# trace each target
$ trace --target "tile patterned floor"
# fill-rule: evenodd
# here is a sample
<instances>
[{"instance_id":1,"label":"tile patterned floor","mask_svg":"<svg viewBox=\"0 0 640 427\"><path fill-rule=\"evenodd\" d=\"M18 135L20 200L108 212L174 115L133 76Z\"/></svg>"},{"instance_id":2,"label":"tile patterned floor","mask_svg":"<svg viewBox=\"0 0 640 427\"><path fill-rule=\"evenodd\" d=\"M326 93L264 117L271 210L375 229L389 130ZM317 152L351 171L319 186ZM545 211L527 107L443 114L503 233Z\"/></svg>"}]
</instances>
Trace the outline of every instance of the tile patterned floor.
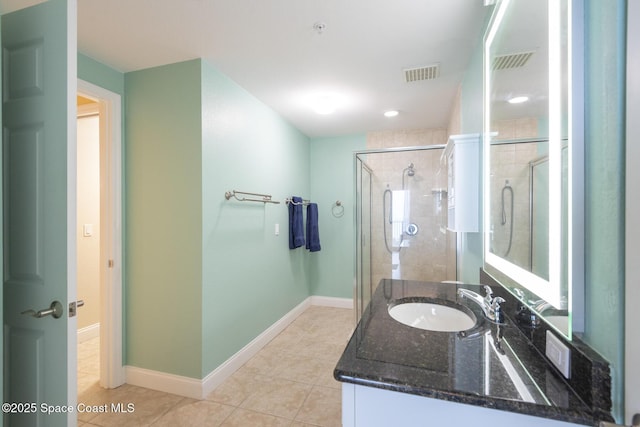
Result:
<instances>
[{"instance_id":1,"label":"tile patterned floor","mask_svg":"<svg viewBox=\"0 0 640 427\"><path fill-rule=\"evenodd\" d=\"M135 411L131 413L83 413L78 416L79 426L121 427L134 426L185 426L259 427L265 426L302 427L318 426L325 427L341 427L341 401L340 384L333 379L332 372L353 330L353 311L348 309L311 306L257 354L215 390L204 400L196 400L125 384L117 389L105 390L98 385L99 351L97 338L79 345L78 362L79 393L78 402L97 406L114 403L134 403Z\"/></svg>"}]
</instances>

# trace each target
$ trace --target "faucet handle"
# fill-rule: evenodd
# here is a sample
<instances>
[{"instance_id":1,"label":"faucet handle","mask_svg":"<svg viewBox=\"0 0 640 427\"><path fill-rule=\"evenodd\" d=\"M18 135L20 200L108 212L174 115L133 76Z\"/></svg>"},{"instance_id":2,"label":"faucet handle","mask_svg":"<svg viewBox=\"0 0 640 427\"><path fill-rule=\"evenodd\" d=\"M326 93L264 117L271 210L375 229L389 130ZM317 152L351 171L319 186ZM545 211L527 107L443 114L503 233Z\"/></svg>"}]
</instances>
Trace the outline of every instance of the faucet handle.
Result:
<instances>
[{"instance_id":1,"label":"faucet handle","mask_svg":"<svg viewBox=\"0 0 640 427\"><path fill-rule=\"evenodd\" d=\"M492 309L497 310L501 309L500 308L500 304L505 302L505 299L501 297L498 296L498 297L493 298L491 304Z\"/></svg>"},{"instance_id":2,"label":"faucet handle","mask_svg":"<svg viewBox=\"0 0 640 427\"><path fill-rule=\"evenodd\" d=\"M486 285L484 285L484 287L486 294L486 298L489 300L493 299L492 298L493 292L490 286Z\"/></svg>"},{"instance_id":3,"label":"faucet handle","mask_svg":"<svg viewBox=\"0 0 640 427\"><path fill-rule=\"evenodd\" d=\"M501 306L500 305L500 304L505 302L504 298L498 296L498 297L493 298L491 302L491 310L493 314L494 318L495 323L503 323L504 321L503 311Z\"/></svg>"}]
</instances>

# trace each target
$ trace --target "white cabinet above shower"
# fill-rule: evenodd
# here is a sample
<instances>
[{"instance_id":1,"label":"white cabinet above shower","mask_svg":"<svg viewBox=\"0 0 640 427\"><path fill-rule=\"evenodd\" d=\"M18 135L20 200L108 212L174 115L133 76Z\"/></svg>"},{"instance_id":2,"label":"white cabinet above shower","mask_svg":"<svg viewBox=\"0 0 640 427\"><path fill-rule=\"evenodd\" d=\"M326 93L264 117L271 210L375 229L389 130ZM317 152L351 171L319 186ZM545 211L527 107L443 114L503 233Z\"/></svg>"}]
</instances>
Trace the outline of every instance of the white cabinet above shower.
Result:
<instances>
[{"instance_id":1,"label":"white cabinet above shower","mask_svg":"<svg viewBox=\"0 0 640 427\"><path fill-rule=\"evenodd\" d=\"M480 174L480 164L481 160L480 151L480 134L469 134L465 135L454 135L450 136L440 162L447 166L448 186L447 185L448 214L447 229L456 232L480 232L479 225L479 198L482 193Z\"/></svg>"}]
</instances>

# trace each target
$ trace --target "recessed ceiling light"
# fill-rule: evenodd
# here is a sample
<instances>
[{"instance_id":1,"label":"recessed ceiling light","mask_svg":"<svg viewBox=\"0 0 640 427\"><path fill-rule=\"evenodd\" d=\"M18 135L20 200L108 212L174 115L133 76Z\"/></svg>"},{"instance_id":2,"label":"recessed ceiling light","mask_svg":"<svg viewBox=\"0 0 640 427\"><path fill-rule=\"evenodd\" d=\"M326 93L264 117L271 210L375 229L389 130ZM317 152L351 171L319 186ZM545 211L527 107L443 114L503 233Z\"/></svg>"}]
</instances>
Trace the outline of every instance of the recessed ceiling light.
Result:
<instances>
[{"instance_id":1,"label":"recessed ceiling light","mask_svg":"<svg viewBox=\"0 0 640 427\"><path fill-rule=\"evenodd\" d=\"M511 98L507 101L511 104L517 104L526 102L530 99L529 98L528 96L517 96L512 98Z\"/></svg>"},{"instance_id":2,"label":"recessed ceiling light","mask_svg":"<svg viewBox=\"0 0 640 427\"><path fill-rule=\"evenodd\" d=\"M398 116L399 112L400 111L394 110L388 110L390 111L386 111L384 114L385 117L394 117Z\"/></svg>"}]
</instances>

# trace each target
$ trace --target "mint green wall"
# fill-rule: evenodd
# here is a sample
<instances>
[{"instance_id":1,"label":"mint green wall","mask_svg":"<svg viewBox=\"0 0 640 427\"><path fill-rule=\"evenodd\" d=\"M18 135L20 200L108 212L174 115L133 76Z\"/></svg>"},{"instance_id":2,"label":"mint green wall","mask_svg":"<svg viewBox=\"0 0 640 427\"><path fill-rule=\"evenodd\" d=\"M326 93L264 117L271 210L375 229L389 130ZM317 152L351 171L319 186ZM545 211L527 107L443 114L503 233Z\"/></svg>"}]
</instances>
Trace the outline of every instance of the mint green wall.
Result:
<instances>
[{"instance_id":1,"label":"mint green wall","mask_svg":"<svg viewBox=\"0 0 640 427\"><path fill-rule=\"evenodd\" d=\"M127 160L125 170L126 179L125 212L127 227L125 246L126 260L126 357L128 365L195 378L201 378L202 283L201 228L202 221L201 110L200 60L194 60L125 74L126 142L125 151Z\"/></svg>"},{"instance_id":2,"label":"mint green wall","mask_svg":"<svg viewBox=\"0 0 640 427\"><path fill-rule=\"evenodd\" d=\"M78 77L83 80L87 81L117 94L124 95L125 87L125 83L124 74L79 52L77 56L78 66Z\"/></svg>"},{"instance_id":3,"label":"mint green wall","mask_svg":"<svg viewBox=\"0 0 640 427\"><path fill-rule=\"evenodd\" d=\"M366 134L340 137L312 139L311 144L311 199L319 205L319 222L322 250L312 255L309 264L311 295L347 298L353 298L354 268L354 164L353 151L366 150ZM345 215L338 218L332 214L332 208L337 200L341 200ZM340 212L340 208L334 208L336 213Z\"/></svg>"},{"instance_id":4,"label":"mint green wall","mask_svg":"<svg viewBox=\"0 0 640 427\"><path fill-rule=\"evenodd\" d=\"M288 213L284 198L296 195L311 198L309 182L309 139L253 96L207 63L202 62L202 299L201 303L203 359L201 375L205 376L309 296L308 265L317 254L301 248L291 251L288 247ZM234 190L270 194L282 204L267 204L224 199L224 192ZM280 225L280 236L274 236L275 223Z\"/></svg>"},{"instance_id":5,"label":"mint green wall","mask_svg":"<svg viewBox=\"0 0 640 427\"><path fill-rule=\"evenodd\" d=\"M625 232L624 224L625 128L625 44L626 0L603 1L587 0L585 4L586 18L585 63L586 67L585 84L585 132L586 136L585 163L586 174L585 185L585 255L586 305L585 340L608 360L612 365L614 413L618 421L622 421L623 410L624 306L624 254Z\"/></svg>"},{"instance_id":6,"label":"mint green wall","mask_svg":"<svg viewBox=\"0 0 640 427\"><path fill-rule=\"evenodd\" d=\"M310 197L309 140L274 112L204 61L196 60L128 73L123 75L83 55L79 55L80 78L119 93L125 93L125 215L127 226L125 241L126 270L125 275L125 327L126 361L128 365L196 378L204 377L310 295L308 272L313 255L302 249L288 250L288 217L286 204L268 205L224 200L224 192L233 189L270 193L279 201L293 194ZM274 236L275 223L280 225L280 236ZM166 308L173 309L176 315L166 316Z\"/></svg>"},{"instance_id":7,"label":"mint green wall","mask_svg":"<svg viewBox=\"0 0 640 427\"><path fill-rule=\"evenodd\" d=\"M461 134L483 133L483 115L479 113L483 111L483 40L479 39L461 84L460 119ZM479 270L483 264L483 241L482 232L477 233L458 233L457 268L458 280L469 283L479 283ZM485 17L485 28L487 28L493 7L488 7ZM482 222L482 201L479 207L480 225ZM482 181L481 178L478 182L478 191L482 192ZM482 171L482 163L480 159L480 171Z\"/></svg>"}]
</instances>

